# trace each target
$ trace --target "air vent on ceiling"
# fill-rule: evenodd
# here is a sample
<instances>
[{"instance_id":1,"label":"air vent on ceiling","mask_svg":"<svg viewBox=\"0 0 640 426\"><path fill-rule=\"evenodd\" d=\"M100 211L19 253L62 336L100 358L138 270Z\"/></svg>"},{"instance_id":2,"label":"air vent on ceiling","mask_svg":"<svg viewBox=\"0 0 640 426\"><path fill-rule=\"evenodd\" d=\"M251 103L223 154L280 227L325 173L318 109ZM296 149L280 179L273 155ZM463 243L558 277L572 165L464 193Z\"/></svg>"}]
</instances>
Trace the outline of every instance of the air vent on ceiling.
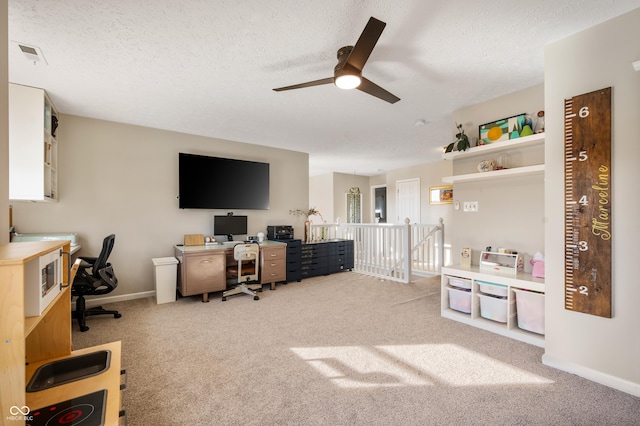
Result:
<instances>
[{"instance_id":1,"label":"air vent on ceiling","mask_svg":"<svg viewBox=\"0 0 640 426\"><path fill-rule=\"evenodd\" d=\"M17 42L16 44L28 60L32 61L34 64L38 62L43 62L41 63L47 64L47 62L40 48L22 43Z\"/></svg>"}]
</instances>

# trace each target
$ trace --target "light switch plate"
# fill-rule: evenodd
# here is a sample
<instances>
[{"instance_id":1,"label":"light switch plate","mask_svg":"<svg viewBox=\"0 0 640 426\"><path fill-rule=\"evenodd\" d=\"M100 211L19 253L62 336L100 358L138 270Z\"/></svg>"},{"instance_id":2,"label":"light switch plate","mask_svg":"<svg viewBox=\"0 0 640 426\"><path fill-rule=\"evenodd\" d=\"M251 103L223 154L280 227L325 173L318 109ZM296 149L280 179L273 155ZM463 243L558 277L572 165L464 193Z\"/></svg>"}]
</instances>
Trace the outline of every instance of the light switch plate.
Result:
<instances>
[{"instance_id":1,"label":"light switch plate","mask_svg":"<svg viewBox=\"0 0 640 426\"><path fill-rule=\"evenodd\" d=\"M465 201L463 204L463 211L466 212L477 212L478 210L478 202L476 201Z\"/></svg>"}]
</instances>

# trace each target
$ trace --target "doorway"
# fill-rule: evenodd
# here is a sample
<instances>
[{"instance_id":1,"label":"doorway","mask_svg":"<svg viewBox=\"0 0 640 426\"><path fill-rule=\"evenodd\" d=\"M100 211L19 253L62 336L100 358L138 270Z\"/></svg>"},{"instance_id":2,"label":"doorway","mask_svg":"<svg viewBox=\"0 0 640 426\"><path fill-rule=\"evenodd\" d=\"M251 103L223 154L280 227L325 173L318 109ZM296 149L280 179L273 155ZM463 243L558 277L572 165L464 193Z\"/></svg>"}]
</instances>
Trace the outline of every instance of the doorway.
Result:
<instances>
[{"instance_id":1,"label":"doorway","mask_svg":"<svg viewBox=\"0 0 640 426\"><path fill-rule=\"evenodd\" d=\"M373 217L372 223L387 223L387 190L386 186L380 186L378 187L372 187L373 197Z\"/></svg>"}]
</instances>

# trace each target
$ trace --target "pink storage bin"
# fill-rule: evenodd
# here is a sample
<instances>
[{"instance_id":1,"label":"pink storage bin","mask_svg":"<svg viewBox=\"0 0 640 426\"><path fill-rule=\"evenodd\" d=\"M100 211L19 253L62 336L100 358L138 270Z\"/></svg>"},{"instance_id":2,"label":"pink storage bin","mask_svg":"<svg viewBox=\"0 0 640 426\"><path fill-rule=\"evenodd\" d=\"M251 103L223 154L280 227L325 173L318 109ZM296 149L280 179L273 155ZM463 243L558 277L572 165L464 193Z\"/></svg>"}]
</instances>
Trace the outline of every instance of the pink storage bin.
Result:
<instances>
[{"instance_id":1,"label":"pink storage bin","mask_svg":"<svg viewBox=\"0 0 640 426\"><path fill-rule=\"evenodd\" d=\"M543 261L537 261L533 262L532 260L533 267L532 272L532 276L536 278L544 278L545 274L545 270L544 263Z\"/></svg>"}]
</instances>

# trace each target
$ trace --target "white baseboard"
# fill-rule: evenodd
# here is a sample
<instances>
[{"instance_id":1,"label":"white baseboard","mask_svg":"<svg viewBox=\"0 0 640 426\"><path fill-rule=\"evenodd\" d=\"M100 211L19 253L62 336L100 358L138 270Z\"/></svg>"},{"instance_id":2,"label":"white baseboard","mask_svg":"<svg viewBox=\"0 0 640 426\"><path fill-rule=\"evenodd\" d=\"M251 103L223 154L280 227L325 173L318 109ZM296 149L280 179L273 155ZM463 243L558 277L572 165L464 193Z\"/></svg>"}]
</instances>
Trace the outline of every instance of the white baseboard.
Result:
<instances>
[{"instance_id":1,"label":"white baseboard","mask_svg":"<svg viewBox=\"0 0 640 426\"><path fill-rule=\"evenodd\" d=\"M574 374L597 383L610 387L635 396L640 397L640 384L632 382L579 365L561 360L551 357L546 354L543 354L542 359L543 364L569 373Z\"/></svg>"},{"instance_id":2,"label":"white baseboard","mask_svg":"<svg viewBox=\"0 0 640 426\"><path fill-rule=\"evenodd\" d=\"M146 291L137 293L114 296L110 296L97 298L86 298L86 307L89 308L105 304L113 303L144 298L155 297L156 291ZM72 309L75 310L75 299L72 305Z\"/></svg>"}]
</instances>

